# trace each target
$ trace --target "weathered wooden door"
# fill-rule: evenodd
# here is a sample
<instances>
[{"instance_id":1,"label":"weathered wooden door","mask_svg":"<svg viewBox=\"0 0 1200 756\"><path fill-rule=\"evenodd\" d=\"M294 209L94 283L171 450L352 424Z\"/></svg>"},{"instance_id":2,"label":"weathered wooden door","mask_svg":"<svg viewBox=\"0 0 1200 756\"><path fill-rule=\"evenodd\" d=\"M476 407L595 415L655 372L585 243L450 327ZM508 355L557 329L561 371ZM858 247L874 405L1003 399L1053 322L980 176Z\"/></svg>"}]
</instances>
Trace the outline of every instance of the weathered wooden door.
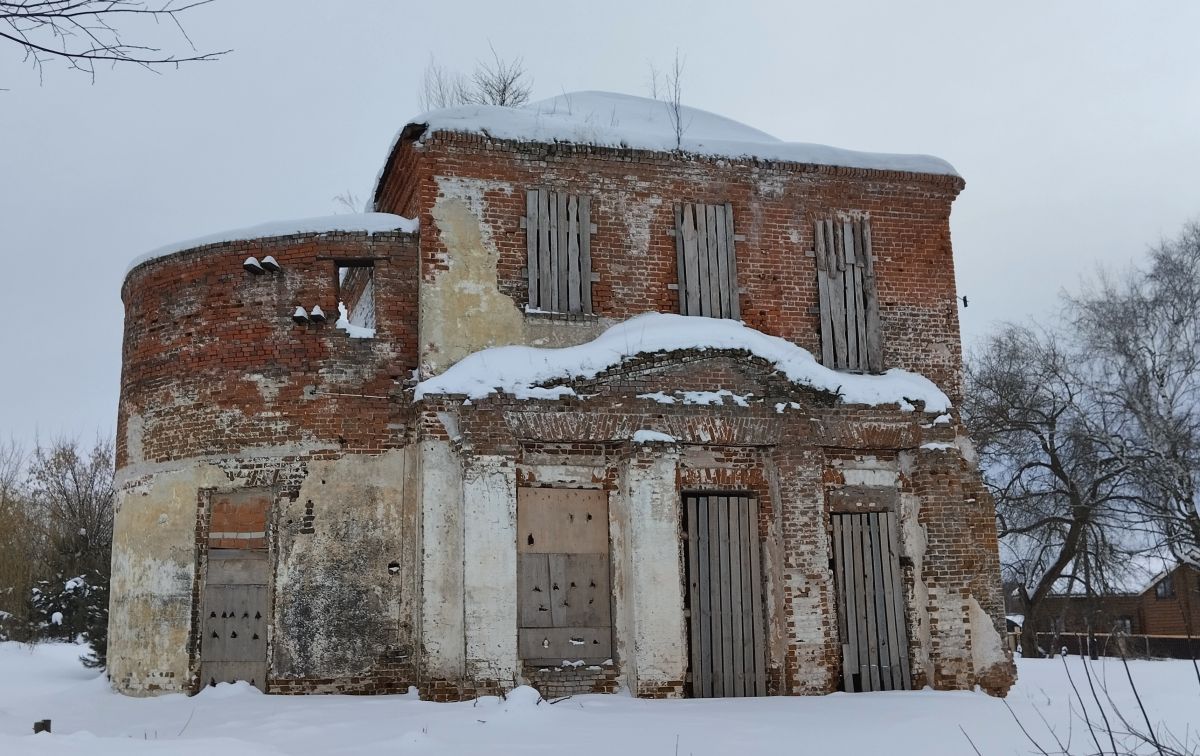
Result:
<instances>
[{"instance_id":1,"label":"weathered wooden door","mask_svg":"<svg viewBox=\"0 0 1200 756\"><path fill-rule=\"evenodd\" d=\"M839 593L839 626L843 647L843 682L845 691L908 690L911 686L902 574L900 570L896 515L889 511L858 514L832 514L835 575Z\"/></svg>"},{"instance_id":2,"label":"weathered wooden door","mask_svg":"<svg viewBox=\"0 0 1200 756\"><path fill-rule=\"evenodd\" d=\"M692 697L730 697L766 695L765 658L757 500L749 495L688 495L684 497L684 526L686 531L687 605L690 647L690 685Z\"/></svg>"},{"instance_id":3,"label":"weathered wooden door","mask_svg":"<svg viewBox=\"0 0 1200 756\"><path fill-rule=\"evenodd\" d=\"M246 680L265 692L267 667L268 563L266 551L242 549L211 549L209 553L202 605L201 678L205 685Z\"/></svg>"},{"instance_id":4,"label":"weathered wooden door","mask_svg":"<svg viewBox=\"0 0 1200 756\"><path fill-rule=\"evenodd\" d=\"M526 663L558 666L564 662L601 664L612 657L607 492L598 490L539 488L519 488L517 509L518 531L518 651Z\"/></svg>"}]
</instances>

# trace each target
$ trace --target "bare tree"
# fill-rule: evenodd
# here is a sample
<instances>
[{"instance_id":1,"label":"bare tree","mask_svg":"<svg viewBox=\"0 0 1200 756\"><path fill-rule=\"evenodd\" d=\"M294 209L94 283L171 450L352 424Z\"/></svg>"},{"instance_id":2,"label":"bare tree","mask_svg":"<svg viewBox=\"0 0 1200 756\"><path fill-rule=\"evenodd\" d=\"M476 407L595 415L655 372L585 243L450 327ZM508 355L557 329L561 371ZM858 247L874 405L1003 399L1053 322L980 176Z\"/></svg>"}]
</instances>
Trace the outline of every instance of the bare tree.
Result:
<instances>
[{"instance_id":1,"label":"bare tree","mask_svg":"<svg viewBox=\"0 0 1200 756\"><path fill-rule=\"evenodd\" d=\"M422 85L418 93L418 104L422 111L453 107L469 103L470 84L461 73L451 71L438 63L432 54L423 72Z\"/></svg>"},{"instance_id":2,"label":"bare tree","mask_svg":"<svg viewBox=\"0 0 1200 756\"><path fill-rule=\"evenodd\" d=\"M338 194L333 197L336 206L340 208L339 212L356 214L363 212L363 203L357 194L348 189L343 192Z\"/></svg>"},{"instance_id":3,"label":"bare tree","mask_svg":"<svg viewBox=\"0 0 1200 756\"><path fill-rule=\"evenodd\" d=\"M686 117L682 104L682 83L685 61L676 48L672 66L661 79L656 67L652 64L650 68L650 77L652 98L664 100L675 139L676 149L682 149L682 138L690 125L690 118Z\"/></svg>"},{"instance_id":4,"label":"bare tree","mask_svg":"<svg viewBox=\"0 0 1200 756\"><path fill-rule=\"evenodd\" d=\"M35 529L29 518L28 503L23 484L25 453L22 447L13 440L0 443L0 640L10 639L25 640L28 622L27 603L29 591L37 577L37 561Z\"/></svg>"},{"instance_id":5,"label":"bare tree","mask_svg":"<svg viewBox=\"0 0 1200 756\"><path fill-rule=\"evenodd\" d=\"M499 56L494 47L489 43L492 59L478 62L472 76L474 103L479 104L486 104L511 107L517 107L528 102L531 94L531 84L527 79L522 57L507 62Z\"/></svg>"},{"instance_id":6,"label":"bare tree","mask_svg":"<svg viewBox=\"0 0 1200 756\"><path fill-rule=\"evenodd\" d=\"M1134 270L1121 277L1101 276L1097 286L1071 302L1078 332L1098 364L1096 390L1124 422L1107 437L1114 452L1140 460L1136 470L1143 505L1158 528L1164 547L1178 559L1200 565L1200 512L1197 508L1197 494L1200 489L1200 222L1186 225L1180 235L1153 248L1146 270Z\"/></svg>"},{"instance_id":7,"label":"bare tree","mask_svg":"<svg viewBox=\"0 0 1200 756\"><path fill-rule=\"evenodd\" d=\"M1129 489L1135 461L1114 453L1100 442L1110 419L1088 393L1079 357L1067 351L1054 336L1010 325L991 338L984 350L973 358L967 372L968 382L964 412L977 440L983 472L995 499L1006 579L1018 584L1017 597L1025 615L1021 643L1026 656L1039 655L1035 636L1043 620L1044 601L1050 594L1080 586L1090 596L1109 588L1129 552L1141 547L1136 535L1141 522L1135 497Z\"/></svg>"},{"instance_id":8,"label":"bare tree","mask_svg":"<svg viewBox=\"0 0 1200 756\"><path fill-rule=\"evenodd\" d=\"M97 64L134 64L150 70L183 63L213 60L230 51L198 52L179 19L184 13L213 0L171 0L152 2L141 0L13 0L6 2L0 1L0 38L14 44L23 51L24 59L42 76L44 65L53 60L61 60L70 68L87 74L94 79ZM157 27L164 22L173 25L191 52L179 54L166 51L150 43L150 21Z\"/></svg>"},{"instance_id":9,"label":"bare tree","mask_svg":"<svg viewBox=\"0 0 1200 756\"><path fill-rule=\"evenodd\" d=\"M65 575L77 575L92 570L108 575L112 540L115 493L113 486L113 445L111 439L98 439L90 449L83 449L77 440L58 440L49 447L38 445L34 450L29 463L29 495L32 508L43 529L46 540L45 562L52 569Z\"/></svg>"},{"instance_id":10,"label":"bare tree","mask_svg":"<svg viewBox=\"0 0 1200 756\"><path fill-rule=\"evenodd\" d=\"M431 56L423 74L422 85L418 93L418 103L423 110L437 109L469 104L517 107L528 102L531 95L532 85L525 70L522 57L510 61L503 59L497 52L494 46L489 43L491 59L478 61L470 78L443 67Z\"/></svg>"}]
</instances>

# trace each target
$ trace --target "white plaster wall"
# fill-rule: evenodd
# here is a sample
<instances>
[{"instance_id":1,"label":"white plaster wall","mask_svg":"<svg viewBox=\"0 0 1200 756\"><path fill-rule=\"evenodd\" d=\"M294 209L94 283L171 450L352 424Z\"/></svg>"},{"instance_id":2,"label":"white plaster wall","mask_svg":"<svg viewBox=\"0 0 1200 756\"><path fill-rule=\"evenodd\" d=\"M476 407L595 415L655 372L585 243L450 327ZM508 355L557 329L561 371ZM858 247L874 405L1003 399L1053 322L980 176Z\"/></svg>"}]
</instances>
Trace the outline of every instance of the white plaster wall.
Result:
<instances>
[{"instance_id":1,"label":"white plaster wall","mask_svg":"<svg viewBox=\"0 0 1200 756\"><path fill-rule=\"evenodd\" d=\"M114 524L109 625L108 673L116 689L134 696L187 690L191 682L187 647L191 624L192 588L195 571L195 535L199 489L229 485L229 478L216 466L193 461L183 467L144 478L136 484L118 482L117 511Z\"/></svg>"},{"instance_id":2,"label":"white plaster wall","mask_svg":"<svg viewBox=\"0 0 1200 756\"><path fill-rule=\"evenodd\" d=\"M415 517L405 509L407 488L415 484L414 456L409 449L395 449L376 455L354 454L337 459L311 461L296 500L285 504L274 519L277 528L271 654L273 675L338 678L364 673L376 663L386 648L395 646L411 657L414 596L402 588L416 567L412 533ZM301 517L310 501L314 516L311 534L300 532ZM394 560L400 567L394 576L386 567Z\"/></svg>"},{"instance_id":3,"label":"white plaster wall","mask_svg":"<svg viewBox=\"0 0 1200 756\"><path fill-rule=\"evenodd\" d=\"M463 490L464 588L467 675L470 679L512 681L517 673L516 480L515 465L503 456L482 455L472 458L464 473Z\"/></svg>"},{"instance_id":4,"label":"white plaster wall","mask_svg":"<svg viewBox=\"0 0 1200 756\"><path fill-rule=\"evenodd\" d=\"M465 673L464 652L465 647L463 589L464 572L462 515L463 501L463 480L461 464L448 441L428 440L421 443L421 547L422 551L421 614L421 643L426 673L431 678L458 679Z\"/></svg>"},{"instance_id":5,"label":"white plaster wall","mask_svg":"<svg viewBox=\"0 0 1200 756\"><path fill-rule=\"evenodd\" d=\"M634 690L643 685L682 680L687 668L687 649L683 611L683 580L680 556L680 507L676 484L677 454L658 455L647 464L637 462L626 465L623 489L628 520L622 546L628 550L628 556L614 554L614 560L627 564L629 572L626 576L628 619L632 640L632 661L629 684Z\"/></svg>"}]
</instances>

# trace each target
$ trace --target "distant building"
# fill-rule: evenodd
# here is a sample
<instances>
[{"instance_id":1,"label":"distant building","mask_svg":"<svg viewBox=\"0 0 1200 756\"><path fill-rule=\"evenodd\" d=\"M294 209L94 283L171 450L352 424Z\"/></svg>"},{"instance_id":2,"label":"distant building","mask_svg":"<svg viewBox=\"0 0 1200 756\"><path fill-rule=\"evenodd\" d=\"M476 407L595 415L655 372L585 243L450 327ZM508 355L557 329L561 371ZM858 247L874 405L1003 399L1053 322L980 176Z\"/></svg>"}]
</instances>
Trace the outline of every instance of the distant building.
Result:
<instances>
[{"instance_id":1,"label":"distant building","mask_svg":"<svg viewBox=\"0 0 1200 756\"><path fill-rule=\"evenodd\" d=\"M117 455L119 505L114 536L109 672L117 690L143 696L243 678L270 692L401 692L415 684L424 697L447 701L532 684L548 695L626 688L647 697L821 694L841 689L1009 689L1015 672L1005 644L994 511L956 407L961 397L961 354L949 217L963 181L943 160L785 143L717 115L686 109L678 136L662 102L579 92L524 108L466 107L427 114L402 129L377 181L373 213L263 226L172 246L136 262L122 285L126 311Z\"/></svg>"},{"instance_id":2,"label":"distant building","mask_svg":"<svg viewBox=\"0 0 1200 756\"><path fill-rule=\"evenodd\" d=\"M1149 581L1126 592L1102 594L1090 597L1079 595L1055 595L1047 598L1041 611L1038 632L1051 633L1055 631L1073 633L1086 632L1165 636L1187 636L1200 637L1200 569L1189 565L1179 565L1156 575Z\"/></svg>"}]
</instances>

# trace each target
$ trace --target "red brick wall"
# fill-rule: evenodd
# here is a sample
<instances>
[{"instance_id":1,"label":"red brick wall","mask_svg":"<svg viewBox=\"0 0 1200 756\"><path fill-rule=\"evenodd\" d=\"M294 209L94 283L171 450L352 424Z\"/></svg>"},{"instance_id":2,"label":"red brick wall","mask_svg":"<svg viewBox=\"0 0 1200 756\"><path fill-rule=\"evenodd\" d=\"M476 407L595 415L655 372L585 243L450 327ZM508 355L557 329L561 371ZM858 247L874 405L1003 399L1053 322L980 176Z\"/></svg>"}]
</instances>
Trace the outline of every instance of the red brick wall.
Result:
<instances>
[{"instance_id":1,"label":"red brick wall","mask_svg":"<svg viewBox=\"0 0 1200 756\"><path fill-rule=\"evenodd\" d=\"M209 245L145 263L129 273L121 293L126 308L117 445L117 468L132 462L128 441L129 420L136 416L142 453L132 455L146 461L161 461L205 454L230 453L254 445L290 444L302 440L330 442L348 451L374 451L402 445L395 428L397 412L407 413L408 402L388 402L416 366L417 301L416 284L417 237L399 233L306 235ZM333 324L337 316L335 259L373 259L376 279L377 339L351 339ZM255 275L242 270L244 258L271 254L281 264L281 272ZM296 325L291 318L297 305L309 310L318 304L330 319L324 324Z\"/></svg>"},{"instance_id":2,"label":"red brick wall","mask_svg":"<svg viewBox=\"0 0 1200 756\"><path fill-rule=\"evenodd\" d=\"M813 220L838 212L870 213L885 347L885 366L912 369L927 375L954 397L959 394L961 354L949 222L951 203L964 184L958 177L694 157L684 159L661 153L615 149L511 143L466 134L434 133L422 143L402 142L391 160L376 199L379 211L419 213L423 229L437 229L430 212L437 198L439 177L473 178L497 183L485 193L485 222L499 251L499 287L522 307L527 300L525 231L520 228L526 189L538 186L592 196L592 269L600 275L592 290L595 313L621 319L645 311L678 312L677 292L667 287L677 280L673 202L733 203L736 232L747 237L736 246L742 317L752 327L788 339L813 352L820 353L815 261L805 253L813 248ZM437 233L422 234L422 273L429 281L446 251ZM649 210L648 245L644 250L630 238L628 220L632 214Z\"/></svg>"}]
</instances>

